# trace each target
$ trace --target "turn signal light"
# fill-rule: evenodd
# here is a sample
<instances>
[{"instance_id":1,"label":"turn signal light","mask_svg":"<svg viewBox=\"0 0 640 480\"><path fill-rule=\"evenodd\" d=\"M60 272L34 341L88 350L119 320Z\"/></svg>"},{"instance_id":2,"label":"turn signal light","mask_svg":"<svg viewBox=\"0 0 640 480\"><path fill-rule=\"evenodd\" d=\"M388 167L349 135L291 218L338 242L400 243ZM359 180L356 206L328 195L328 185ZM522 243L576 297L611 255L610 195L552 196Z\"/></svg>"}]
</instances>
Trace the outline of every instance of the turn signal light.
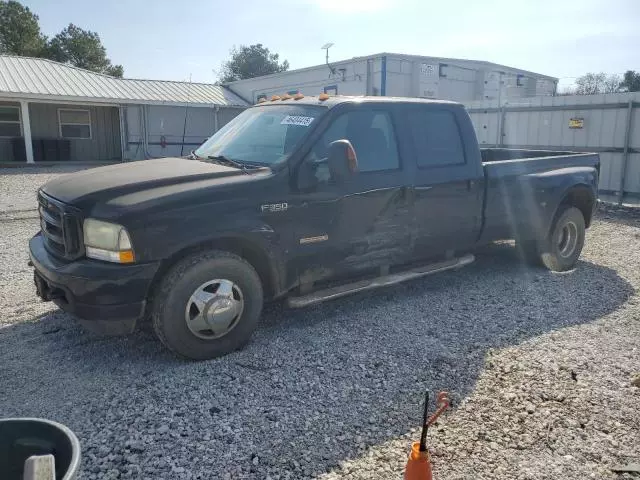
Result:
<instances>
[{"instance_id":1,"label":"turn signal light","mask_svg":"<svg viewBox=\"0 0 640 480\"><path fill-rule=\"evenodd\" d=\"M133 250L125 250L119 252L119 257L120 263L134 263L135 259Z\"/></svg>"}]
</instances>

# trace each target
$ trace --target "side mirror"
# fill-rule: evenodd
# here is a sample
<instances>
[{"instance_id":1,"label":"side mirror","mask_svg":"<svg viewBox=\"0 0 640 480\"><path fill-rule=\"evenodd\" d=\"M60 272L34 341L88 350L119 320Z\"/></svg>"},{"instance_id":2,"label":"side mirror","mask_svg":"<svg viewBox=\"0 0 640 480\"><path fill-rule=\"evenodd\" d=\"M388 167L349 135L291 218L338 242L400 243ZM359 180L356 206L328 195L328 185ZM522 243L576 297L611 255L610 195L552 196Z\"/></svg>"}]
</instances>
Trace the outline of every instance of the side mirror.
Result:
<instances>
[{"instance_id":1,"label":"side mirror","mask_svg":"<svg viewBox=\"0 0 640 480\"><path fill-rule=\"evenodd\" d=\"M358 166L356 153L351 143L345 139L333 141L329 146L328 165L331 178L338 183L345 182L358 172Z\"/></svg>"}]
</instances>

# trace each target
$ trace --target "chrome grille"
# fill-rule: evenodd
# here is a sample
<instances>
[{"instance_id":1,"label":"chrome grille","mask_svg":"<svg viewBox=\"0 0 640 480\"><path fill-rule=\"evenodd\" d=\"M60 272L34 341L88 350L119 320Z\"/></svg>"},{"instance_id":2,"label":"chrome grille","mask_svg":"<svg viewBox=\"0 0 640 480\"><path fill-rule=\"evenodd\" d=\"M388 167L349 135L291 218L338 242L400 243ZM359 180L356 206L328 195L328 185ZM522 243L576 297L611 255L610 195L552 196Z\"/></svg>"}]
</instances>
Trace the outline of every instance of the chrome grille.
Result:
<instances>
[{"instance_id":1,"label":"chrome grille","mask_svg":"<svg viewBox=\"0 0 640 480\"><path fill-rule=\"evenodd\" d=\"M82 244L80 236L81 232L79 212L64 204L41 192L38 192L38 199L41 231L45 241L45 246L51 253L67 259L73 259L79 257L82 253Z\"/></svg>"}]
</instances>

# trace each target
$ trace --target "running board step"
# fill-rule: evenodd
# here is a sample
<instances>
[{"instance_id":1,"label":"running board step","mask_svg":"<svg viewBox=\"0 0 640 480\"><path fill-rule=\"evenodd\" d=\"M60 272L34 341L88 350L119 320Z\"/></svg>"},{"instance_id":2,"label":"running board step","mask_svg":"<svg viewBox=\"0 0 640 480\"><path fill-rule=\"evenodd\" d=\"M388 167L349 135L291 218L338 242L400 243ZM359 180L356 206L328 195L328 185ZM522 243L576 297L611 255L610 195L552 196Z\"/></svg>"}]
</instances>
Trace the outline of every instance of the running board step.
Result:
<instances>
[{"instance_id":1,"label":"running board step","mask_svg":"<svg viewBox=\"0 0 640 480\"><path fill-rule=\"evenodd\" d=\"M462 257L453 259L415 268L401 272L341 285L310 293L306 295L287 298L288 307L295 308L305 307L352 294L358 292L380 288L440 272L448 270L461 268L473 262L475 259L474 255L469 254Z\"/></svg>"}]
</instances>

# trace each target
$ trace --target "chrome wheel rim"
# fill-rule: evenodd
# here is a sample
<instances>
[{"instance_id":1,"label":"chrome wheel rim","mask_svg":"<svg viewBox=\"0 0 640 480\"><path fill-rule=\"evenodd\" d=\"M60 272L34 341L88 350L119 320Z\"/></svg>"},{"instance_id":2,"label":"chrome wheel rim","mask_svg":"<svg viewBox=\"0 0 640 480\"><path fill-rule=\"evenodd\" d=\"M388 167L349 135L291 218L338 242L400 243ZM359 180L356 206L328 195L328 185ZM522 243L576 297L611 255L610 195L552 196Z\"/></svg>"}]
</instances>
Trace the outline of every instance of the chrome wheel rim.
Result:
<instances>
[{"instance_id":1,"label":"chrome wheel rim","mask_svg":"<svg viewBox=\"0 0 640 480\"><path fill-rule=\"evenodd\" d=\"M192 333L199 338L209 340L220 338L228 334L237 324L243 312L244 306L243 294L238 285L227 279L215 279L202 284L193 292L188 301L185 310L185 319L187 326Z\"/></svg>"},{"instance_id":2,"label":"chrome wheel rim","mask_svg":"<svg viewBox=\"0 0 640 480\"><path fill-rule=\"evenodd\" d=\"M558 239L558 249L559 255L565 258L570 257L574 252L577 244L578 234L578 230L577 225L573 222L567 222L562 228L559 234Z\"/></svg>"}]
</instances>

